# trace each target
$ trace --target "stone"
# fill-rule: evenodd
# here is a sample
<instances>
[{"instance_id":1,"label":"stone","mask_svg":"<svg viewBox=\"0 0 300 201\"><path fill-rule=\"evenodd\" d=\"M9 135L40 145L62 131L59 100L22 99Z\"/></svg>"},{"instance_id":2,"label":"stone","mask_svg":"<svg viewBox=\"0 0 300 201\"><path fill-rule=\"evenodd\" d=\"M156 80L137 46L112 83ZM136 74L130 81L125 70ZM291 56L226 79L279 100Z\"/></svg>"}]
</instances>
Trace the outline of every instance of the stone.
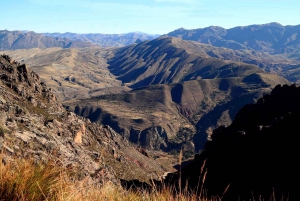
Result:
<instances>
[{"instance_id":1,"label":"stone","mask_svg":"<svg viewBox=\"0 0 300 201\"><path fill-rule=\"evenodd\" d=\"M76 133L74 138L74 142L77 144L81 145L82 143L82 139L86 132L86 128L84 124L82 124L78 131Z\"/></svg>"}]
</instances>

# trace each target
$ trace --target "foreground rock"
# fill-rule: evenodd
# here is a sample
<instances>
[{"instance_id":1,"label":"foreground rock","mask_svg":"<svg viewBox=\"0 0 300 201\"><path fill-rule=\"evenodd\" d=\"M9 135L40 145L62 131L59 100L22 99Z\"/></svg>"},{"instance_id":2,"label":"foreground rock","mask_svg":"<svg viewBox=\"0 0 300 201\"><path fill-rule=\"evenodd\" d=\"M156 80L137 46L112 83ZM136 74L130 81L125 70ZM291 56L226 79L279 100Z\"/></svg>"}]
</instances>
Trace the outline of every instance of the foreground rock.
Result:
<instances>
[{"instance_id":1,"label":"foreground rock","mask_svg":"<svg viewBox=\"0 0 300 201\"><path fill-rule=\"evenodd\" d=\"M300 113L300 87L294 85L290 86L286 85L283 86L277 85L271 93L258 100L256 104L246 105L239 111L231 125L227 127L222 126L215 130L212 135L212 141L206 143L205 149L200 155L196 155L195 159L179 173L169 174L165 182L177 184L181 174L182 187L188 186L191 189L208 189L208 195L218 195L225 198L223 200L247 200L252 199L256 200L263 199L269 199L272 195L279 200L282 196L289 200L299 200L299 194L295 185L298 181L299 169L297 144L298 142L296 133L299 128L298 124Z\"/></svg>"}]
</instances>

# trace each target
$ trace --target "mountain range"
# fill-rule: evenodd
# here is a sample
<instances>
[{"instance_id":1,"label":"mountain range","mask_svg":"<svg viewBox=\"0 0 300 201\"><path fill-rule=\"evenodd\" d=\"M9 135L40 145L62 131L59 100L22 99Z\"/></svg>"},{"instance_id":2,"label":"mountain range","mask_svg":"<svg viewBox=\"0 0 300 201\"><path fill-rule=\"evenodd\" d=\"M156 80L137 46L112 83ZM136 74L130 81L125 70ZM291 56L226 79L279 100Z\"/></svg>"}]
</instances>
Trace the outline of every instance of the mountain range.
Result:
<instances>
[{"instance_id":1,"label":"mountain range","mask_svg":"<svg viewBox=\"0 0 300 201\"><path fill-rule=\"evenodd\" d=\"M244 26L240 26L229 29L224 28L216 26L212 26L205 28L195 29L191 30L187 30L183 28L178 29L167 34L168 36L177 37L186 40L191 40L196 41L202 43L210 44L214 46L221 47L225 47L236 50L246 50L244 49L253 50L267 52L274 54L291 53L298 53L299 49L300 37L299 39L300 25L292 26L283 26L278 23L270 23L268 24L256 25Z\"/></svg>"},{"instance_id":2,"label":"mountain range","mask_svg":"<svg viewBox=\"0 0 300 201\"><path fill-rule=\"evenodd\" d=\"M300 64L299 55L299 26L283 26L277 23L269 23L269 24L242 26L229 29L214 26L198 29L189 30L180 28L165 35L180 38L184 40L199 42L196 45L191 43L187 46L199 46L196 49L193 47L191 48L198 53L206 51L209 56L227 60L241 61L250 64L257 65L268 72L279 74L292 82L300 82L299 75L298 77ZM160 35L152 35L139 32L134 32L126 34L95 34L57 33L47 33L39 34L28 31L9 31L5 30L0 32L0 50L13 50L18 49L60 47L64 48L73 47L84 48L82 47L99 46L103 47L110 46L119 47L142 42L146 40L153 40ZM208 44L208 46L203 45Z\"/></svg>"},{"instance_id":3,"label":"mountain range","mask_svg":"<svg viewBox=\"0 0 300 201\"><path fill-rule=\"evenodd\" d=\"M42 48L40 49L47 48L55 47L68 48L81 48L95 46L100 46L104 47L109 46L125 46L137 42L146 40L150 40L159 36L157 35L152 35L139 32L135 32L124 34L86 34L66 33L62 34L58 33L36 33L32 31L16 31L0 30L0 50L14 50L19 49Z\"/></svg>"},{"instance_id":4,"label":"mountain range","mask_svg":"<svg viewBox=\"0 0 300 201\"><path fill-rule=\"evenodd\" d=\"M81 34L66 32L68 33L41 33L45 36L56 37L61 38L65 38L76 41L79 40L79 41L90 42L94 44L98 45L102 47L113 46L117 47L120 46L126 46L136 42L148 40L152 40L160 36L156 34L148 34L140 32L134 32L123 34L102 34L98 33L92 34L94 33L86 34Z\"/></svg>"},{"instance_id":5,"label":"mountain range","mask_svg":"<svg viewBox=\"0 0 300 201\"><path fill-rule=\"evenodd\" d=\"M57 38L46 36L33 32L11 31L6 30L2 30L1 32L0 30L0 50L13 50L20 49L41 48L59 47L66 48L76 48L89 47L93 45L93 44L89 42L79 41L78 40L74 41L71 40L66 38Z\"/></svg>"}]
</instances>

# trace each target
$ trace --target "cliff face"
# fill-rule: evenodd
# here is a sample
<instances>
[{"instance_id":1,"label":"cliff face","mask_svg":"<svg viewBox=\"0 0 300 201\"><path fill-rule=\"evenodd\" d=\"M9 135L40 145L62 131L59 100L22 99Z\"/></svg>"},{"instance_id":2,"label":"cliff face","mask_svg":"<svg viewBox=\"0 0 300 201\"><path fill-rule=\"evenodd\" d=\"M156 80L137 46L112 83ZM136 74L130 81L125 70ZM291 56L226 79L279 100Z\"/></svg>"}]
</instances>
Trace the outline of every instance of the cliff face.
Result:
<instances>
[{"instance_id":1,"label":"cliff face","mask_svg":"<svg viewBox=\"0 0 300 201\"><path fill-rule=\"evenodd\" d=\"M66 111L56 99L51 90L40 80L38 75L28 69L26 65L21 65L17 62L13 61L9 56L0 55L0 148L4 153L4 160L13 160L14 157L34 157L37 161L46 160L50 157L58 157L64 166L71 167L77 170L79 178L87 178L94 183L100 184L104 181L109 181L115 183L119 183L119 179L138 179L142 181L162 175L164 171L158 162L153 159L142 154L137 150L129 145L128 141L122 137L109 127L100 125L78 116L71 112Z\"/></svg>"},{"instance_id":2,"label":"cliff face","mask_svg":"<svg viewBox=\"0 0 300 201\"><path fill-rule=\"evenodd\" d=\"M294 85L290 86L286 85L281 86L277 85L271 93L258 100L256 104L245 105L237 114L232 124L227 127L222 126L212 132L212 140L206 143L205 151L195 157L194 161L189 164L182 172L183 187L186 183L192 188L196 189L200 178L200 185L202 179L205 179L203 187L208 189L208 193L213 195L217 194L221 196L226 189L224 196L224 200L252 199L254 197L256 201L260 196L268 200L273 192L278 199L282 196L291 200L299 200L299 195L296 191L296 187L293 183L297 183L299 172L297 141L298 122L300 115L300 87ZM179 173L168 175L168 180L175 182L179 177Z\"/></svg>"}]
</instances>

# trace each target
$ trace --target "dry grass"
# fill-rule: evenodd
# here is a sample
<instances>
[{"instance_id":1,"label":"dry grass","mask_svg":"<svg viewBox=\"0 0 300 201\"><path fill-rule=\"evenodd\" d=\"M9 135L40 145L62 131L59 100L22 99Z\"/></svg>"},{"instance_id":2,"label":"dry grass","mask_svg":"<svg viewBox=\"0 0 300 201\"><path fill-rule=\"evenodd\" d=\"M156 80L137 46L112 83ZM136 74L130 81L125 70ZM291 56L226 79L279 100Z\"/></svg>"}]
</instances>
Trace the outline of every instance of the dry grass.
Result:
<instances>
[{"instance_id":1,"label":"dry grass","mask_svg":"<svg viewBox=\"0 0 300 201\"><path fill-rule=\"evenodd\" d=\"M5 160L2 154L0 157L0 201L4 200L15 201L49 200L60 201L142 201L220 201L223 199L218 197L212 198L208 198L205 195L205 191L203 191L201 196L191 193L186 190L181 191L176 193L176 190L169 187L164 186L161 188L154 188L151 190L125 190L121 187L110 183L108 183L101 187L92 186L87 184L86 180L80 181L72 181L69 176L73 173L69 169L64 168L56 161L50 160L47 162L36 162L32 159L25 159ZM275 196L270 199L270 201L276 201Z\"/></svg>"},{"instance_id":2,"label":"dry grass","mask_svg":"<svg viewBox=\"0 0 300 201\"><path fill-rule=\"evenodd\" d=\"M18 200L53 200L60 191L59 185L60 171L53 163L37 164L32 160L28 160L22 159L14 161L5 161L2 156L1 158L0 167L0 200L12 200L10 201Z\"/></svg>"},{"instance_id":3,"label":"dry grass","mask_svg":"<svg viewBox=\"0 0 300 201\"><path fill-rule=\"evenodd\" d=\"M121 201L138 201L142 200L157 201L175 201L184 200L194 201L199 200L203 201L212 200L219 200L217 199L200 199L197 195L189 193L185 191L173 194L174 190L166 187L159 190L154 188L151 192L144 190L135 191L131 190L125 190L119 186L108 183L101 187L88 186L85 181L71 181L70 176L70 171L62 167L59 163L52 160L49 162L36 162L32 159L26 159L4 160L4 156L0 156L0 200L20 201L39 200L48 200L71 201L83 200L86 201L94 200Z\"/></svg>"}]
</instances>

